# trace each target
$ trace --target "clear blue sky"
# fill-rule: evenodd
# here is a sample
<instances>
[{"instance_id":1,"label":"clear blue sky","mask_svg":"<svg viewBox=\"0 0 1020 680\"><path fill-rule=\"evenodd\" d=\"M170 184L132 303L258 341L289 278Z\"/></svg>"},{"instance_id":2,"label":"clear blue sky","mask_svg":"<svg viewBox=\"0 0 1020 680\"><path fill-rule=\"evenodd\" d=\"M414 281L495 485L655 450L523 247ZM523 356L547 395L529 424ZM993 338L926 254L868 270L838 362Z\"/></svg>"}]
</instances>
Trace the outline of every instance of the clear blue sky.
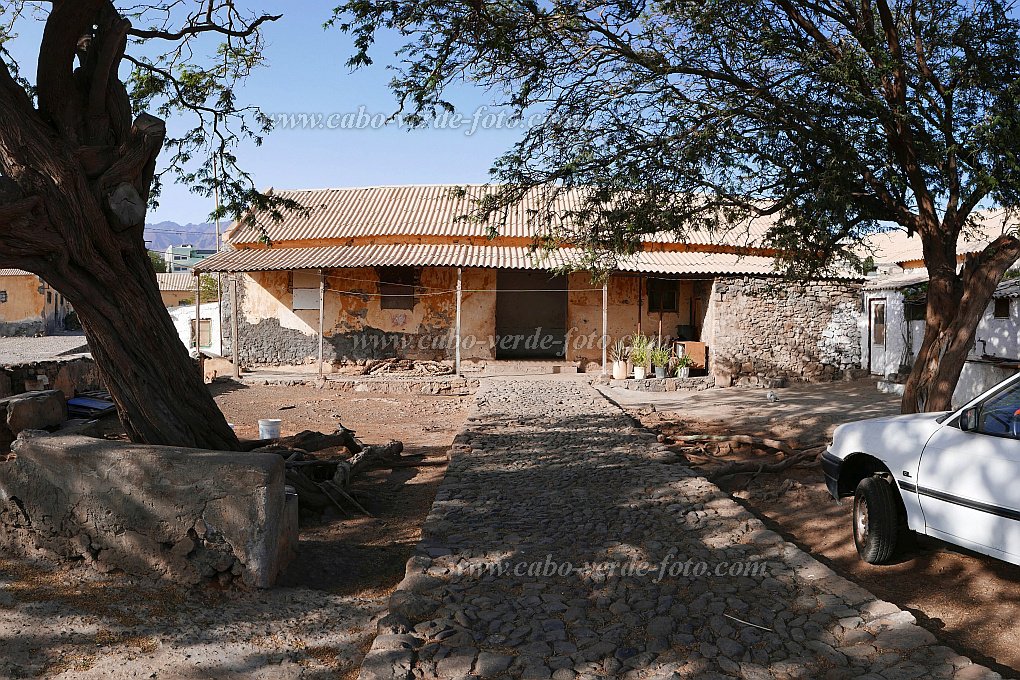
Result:
<instances>
[{"instance_id":1,"label":"clear blue sky","mask_svg":"<svg viewBox=\"0 0 1020 680\"><path fill-rule=\"evenodd\" d=\"M276 129L262 147L244 146L238 154L243 166L251 172L260 188L272 186L286 189L425 183L465 183L486 181L492 161L511 147L521 134L519 130L487 129L468 135L466 129L427 129L410 131L393 126L380 129L354 129L316 130ZM254 6L285 15L283 19L266 27L268 67L258 72L240 92L245 103L258 104L266 113L356 113L360 107L372 114L393 114L397 103L387 86L392 74L385 68L398 44L393 38L377 46L375 66L353 73L344 65L352 50L349 38L335 29L326 31L322 27L335 3L304 0L300 2L251 2ZM166 186L158 209L149 213L148 222L170 220L182 223L205 221L212 208L208 201L179 186ZM24 24L11 51L33 81L39 27ZM459 112L469 118L479 106L491 105L495 95L464 85L453 96ZM184 124L170 121L171 133Z\"/></svg>"}]
</instances>

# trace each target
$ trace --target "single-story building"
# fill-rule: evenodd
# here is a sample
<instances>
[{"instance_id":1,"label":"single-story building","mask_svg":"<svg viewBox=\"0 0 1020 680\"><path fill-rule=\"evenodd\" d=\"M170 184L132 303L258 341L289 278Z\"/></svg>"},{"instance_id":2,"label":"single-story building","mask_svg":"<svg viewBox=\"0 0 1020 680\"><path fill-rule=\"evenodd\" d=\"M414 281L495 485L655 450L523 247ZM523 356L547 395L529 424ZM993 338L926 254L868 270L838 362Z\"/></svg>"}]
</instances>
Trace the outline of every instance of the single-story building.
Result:
<instances>
[{"instance_id":1,"label":"single-story building","mask_svg":"<svg viewBox=\"0 0 1020 680\"><path fill-rule=\"evenodd\" d=\"M646 239L634 255L620 258L604 285L585 271L562 272L583 260L577 248L536 249L538 199L526 199L509 214L495 238L487 225L467 218L485 187L411 186L276 192L309 208L308 214L290 213L279 223L258 215L253 223L236 223L227 234L228 249L201 262L198 272L237 274L238 356L243 366L294 365L321 360L328 364L387 357L453 361L466 371L502 361L544 361L569 364L583 370L602 370L606 345L637 332L695 343L705 357L704 370L726 385L735 381L755 382L763 376L802 380L829 380L861 367L859 328L863 276L852 274L794 285L775 276L774 253L758 244L770 223L760 219L727 234L692 234L682 243L662 234Z\"/></svg>"},{"instance_id":2,"label":"single-story building","mask_svg":"<svg viewBox=\"0 0 1020 680\"><path fill-rule=\"evenodd\" d=\"M871 373L877 376L902 376L910 371L917 357L924 335L929 275L924 265L919 238L908 238L904 232L892 232L876 238L878 270L865 281L861 328L862 354ZM998 287L976 330L975 342L970 352L953 399L954 405L961 405L1020 369L1020 280L1007 278ZM983 226L987 238L974 238L962 241L958 246L958 258L961 264L967 255L983 250L997 233L1007 227L1001 212L988 212Z\"/></svg>"},{"instance_id":3,"label":"single-story building","mask_svg":"<svg viewBox=\"0 0 1020 680\"><path fill-rule=\"evenodd\" d=\"M193 304L195 296L195 277L188 271L187 273L156 273L157 279L163 303L168 308L174 308L188 304Z\"/></svg>"},{"instance_id":4,"label":"single-story building","mask_svg":"<svg viewBox=\"0 0 1020 680\"><path fill-rule=\"evenodd\" d=\"M73 310L63 295L51 288L38 276L29 272L17 269L0 269L0 336L33 336L56 332L64 328L65 319Z\"/></svg>"}]
</instances>

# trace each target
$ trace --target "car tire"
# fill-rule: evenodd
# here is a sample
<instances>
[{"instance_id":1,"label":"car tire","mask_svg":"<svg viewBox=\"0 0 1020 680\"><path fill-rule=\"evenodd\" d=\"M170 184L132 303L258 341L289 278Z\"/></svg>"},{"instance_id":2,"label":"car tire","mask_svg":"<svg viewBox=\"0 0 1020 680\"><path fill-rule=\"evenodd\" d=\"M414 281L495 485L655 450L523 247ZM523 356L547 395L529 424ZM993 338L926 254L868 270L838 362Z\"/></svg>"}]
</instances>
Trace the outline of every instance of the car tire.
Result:
<instances>
[{"instance_id":1,"label":"car tire","mask_svg":"<svg viewBox=\"0 0 1020 680\"><path fill-rule=\"evenodd\" d=\"M853 512L853 532L855 545L862 560L871 564L884 564L891 558L896 548L900 532L901 521L899 515L896 492L890 483L879 477L872 476L864 479L858 484L855 494Z\"/></svg>"}]
</instances>

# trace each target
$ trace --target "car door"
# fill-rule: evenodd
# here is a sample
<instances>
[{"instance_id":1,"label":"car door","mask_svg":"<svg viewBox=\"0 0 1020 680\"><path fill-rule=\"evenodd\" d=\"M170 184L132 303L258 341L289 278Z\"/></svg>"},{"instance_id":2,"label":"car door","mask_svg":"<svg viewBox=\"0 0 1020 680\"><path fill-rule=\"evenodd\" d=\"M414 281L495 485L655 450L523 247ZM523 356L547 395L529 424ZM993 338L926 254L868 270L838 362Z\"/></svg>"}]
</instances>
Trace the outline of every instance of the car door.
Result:
<instances>
[{"instance_id":1,"label":"car door","mask_svg":"<svg viewBox=\"0 0 1020 680\"><path fill-rule=\"evenodd\" d=\"M964 411L975 419L972 431L965 431L957 419L938 430L929 440L922 453L918 470L916 490L928 533L953 542L1020 556L1020 412L1020 382L988 397L973 411Z\"/></svg>"}]
</instances>

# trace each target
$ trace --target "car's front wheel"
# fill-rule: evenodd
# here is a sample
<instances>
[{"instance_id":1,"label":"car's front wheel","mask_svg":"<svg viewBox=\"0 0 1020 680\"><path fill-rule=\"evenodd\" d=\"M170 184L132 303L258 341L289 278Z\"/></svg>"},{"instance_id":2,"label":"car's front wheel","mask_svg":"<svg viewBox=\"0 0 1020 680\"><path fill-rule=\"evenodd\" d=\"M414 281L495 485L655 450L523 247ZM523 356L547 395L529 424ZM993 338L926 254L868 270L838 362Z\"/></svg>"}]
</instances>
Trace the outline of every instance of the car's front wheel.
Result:
<instances>
[{"instance_id":1,"label":"car's front wheel","mask_svg":"<svg viewBox=\"0 0 1020 680\"><path fill-rule=\"evenodd\" d=\"M872 476L864 479L858 484L855 495L853 513L853 531L856 548L861 558L871 564L883 564L891 558L896 547L900 529L900 521L897 502L896 491L890 483L879 477Z\"/></svg>"}]
</instances>

